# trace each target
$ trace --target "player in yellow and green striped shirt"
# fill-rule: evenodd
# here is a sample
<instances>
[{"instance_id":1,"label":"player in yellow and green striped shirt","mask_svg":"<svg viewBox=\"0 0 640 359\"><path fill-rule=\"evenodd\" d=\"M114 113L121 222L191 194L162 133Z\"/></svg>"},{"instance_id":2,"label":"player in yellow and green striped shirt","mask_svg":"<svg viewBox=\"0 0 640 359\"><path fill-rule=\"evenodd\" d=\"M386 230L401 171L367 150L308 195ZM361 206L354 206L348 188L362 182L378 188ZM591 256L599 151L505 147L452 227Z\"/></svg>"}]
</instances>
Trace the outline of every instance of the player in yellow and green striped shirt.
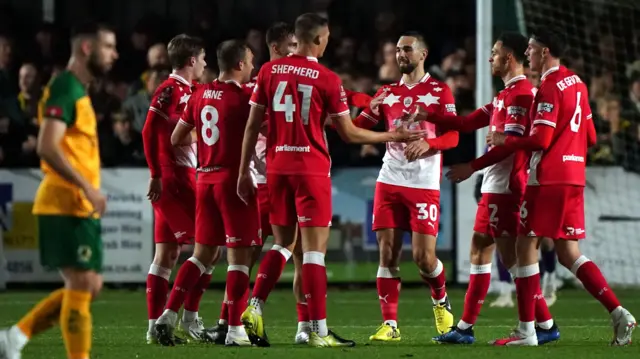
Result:
<instances>
[{"instance_id":1,"label":"player in yellow and green striped shirt","mask_svg":"<svg viewBox=\"0 0 640 359\"><path fill-rule=\"evenodd\" d=\"M51 80L44 92L39 108L40 130L37 149L42 161L43 179L36 194L33 211L38 220L40 255L42 266L59 270L64 280L64 288L53 292L38 304L14 326L7 330L0 331L0 358L18 359L22 349L33 336L59 323L65 344L68 359L89 359L92 335L91 301L101 289L102 246L100 220L106 205L106 198L100 191L100 163L96 116L87 91L90 83L110 70L117 57L115 33L104 26L91 24L77 30L72 39L72 55L66 70Z\"/></svg>"}]
</instances>

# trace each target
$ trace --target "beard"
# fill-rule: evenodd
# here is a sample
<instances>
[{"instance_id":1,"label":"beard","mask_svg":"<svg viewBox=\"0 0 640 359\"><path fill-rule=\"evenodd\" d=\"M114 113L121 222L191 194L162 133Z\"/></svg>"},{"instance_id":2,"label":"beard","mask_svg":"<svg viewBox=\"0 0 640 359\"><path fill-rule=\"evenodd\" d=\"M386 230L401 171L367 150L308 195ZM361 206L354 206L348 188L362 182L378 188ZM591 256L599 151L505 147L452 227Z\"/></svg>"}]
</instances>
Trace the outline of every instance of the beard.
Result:
<instances>
[{"instance_id":1,"label":"beard","mask_svg":"<svg viewBox=\"0 0 640 359\"><path fill-rule=\"evenodd\" d=\"M408 63L400 63L399 65L399 69L402 74L409 74L413 72L417 67L417 65L416 64Z\"/></svg>"},{"instance_id":2,"label":"beard","mask_svg":"<svg viewBox=\"0 0 640 359\"><path fill-rule=\"evenodd\" d=\"M105 67L101 65L97 54L95 53L91 53L88 60L87 67L89 71L95 78L99 78L105 76L108 71Z\"/></svg>"}]
</instances>

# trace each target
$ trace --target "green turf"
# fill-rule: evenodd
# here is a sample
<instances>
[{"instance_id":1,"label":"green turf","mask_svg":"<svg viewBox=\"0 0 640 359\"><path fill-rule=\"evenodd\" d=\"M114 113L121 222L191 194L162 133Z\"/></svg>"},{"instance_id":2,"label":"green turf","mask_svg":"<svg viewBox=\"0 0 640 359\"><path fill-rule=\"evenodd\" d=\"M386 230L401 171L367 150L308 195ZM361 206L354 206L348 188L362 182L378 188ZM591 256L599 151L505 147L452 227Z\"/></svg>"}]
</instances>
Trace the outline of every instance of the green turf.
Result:
<instances>
[{"instance_id":1,"label":"green turf","mask_svg":"<svg viewBox=\"0 0 640 359\"><path fill-rule=\"evenodd\" d=\"M562 339L558 343L536 348L516 348L494 347L484 344L489 340L507 334L515 322L516 314L515 309L496 309L485 307L475 329L479 344L464 347L434 345L429 340L434 334L433 315L426 290L404 290L401 296L399 322L403 337L402 342L391 344L380 343L369 345L368 338L380 323L379 307L375 290L331 291L328 297L329 324L339 335L356 340L359 346L351 349L318 349L291 345L296 327L295 307L290 291L273 292L267 305L265 319L269 336L273 344L272 348L229 348L200 344L169 348L144 344L147 325L144 292L106 291L93 306L94 324L93 359L150 359L223 358L297 359L302 356L306 359L350 358L354 359L395 358L492 358L503 354L505 358L559 358L574 359L597 358L640 358L640 346L614 348L607 346L612 334L608 316L598 303L582 291L570 290L560 292L558 302L551 308L562 331ZM11 325L45 293L18 293L0 294L0 325ZM55 329L31 341L22 358L65 358L59 330ZM218 313L222 292L213 290L206 293L201 312L207 324L212 324ZM632 312L640 315L640 291L619 291L620 298ZM463 291L452 291L450 295L455 312L458 316L462 309Z\"/></svg>"}]
</instances>

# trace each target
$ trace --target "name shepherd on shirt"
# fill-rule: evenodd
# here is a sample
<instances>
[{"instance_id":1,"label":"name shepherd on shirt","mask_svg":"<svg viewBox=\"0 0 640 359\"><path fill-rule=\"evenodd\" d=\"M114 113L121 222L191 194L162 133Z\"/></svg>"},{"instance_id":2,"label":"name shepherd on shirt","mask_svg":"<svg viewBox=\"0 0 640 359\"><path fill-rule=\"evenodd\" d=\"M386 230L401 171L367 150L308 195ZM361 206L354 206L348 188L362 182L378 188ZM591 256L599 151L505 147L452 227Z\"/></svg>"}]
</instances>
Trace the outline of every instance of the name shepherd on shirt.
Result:
<instances>
[{"instance_id":1,"label":"name shepherd on shirt","mask_svg":"<svg viewBox=\"0 0 640 359\"><path fill-rule=\"evenodd\" d=\"M273 65L271 71L272 74L292 74L313 79L318 79L319 75L319 71L317 70L304 67L295 66L291 65Z\"/></svg>"}]
</instances>

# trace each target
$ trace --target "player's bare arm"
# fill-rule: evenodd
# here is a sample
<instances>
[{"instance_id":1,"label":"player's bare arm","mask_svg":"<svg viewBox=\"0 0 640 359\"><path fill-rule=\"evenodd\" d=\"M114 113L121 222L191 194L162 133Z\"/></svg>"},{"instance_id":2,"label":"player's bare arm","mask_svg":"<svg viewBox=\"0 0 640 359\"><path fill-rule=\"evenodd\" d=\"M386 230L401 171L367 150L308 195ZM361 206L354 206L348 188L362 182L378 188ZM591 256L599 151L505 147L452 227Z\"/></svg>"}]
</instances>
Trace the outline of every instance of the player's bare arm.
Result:
<instances>
[{"instance_id":1,"label":"player's bare arm","mask_svg":"<svg viewBox=\"0 0 640 359\"><path fill-rule=\"evenodd\" d=\"M194 141L194 135L193 137L194 128L193 126L183 121L179 121L172 133L171 138L171 145L178 147L183 146L187 146L191 145Z\"/></svg>"},{"instance_id":2,"label":"player's bare arm","mask_svg":"<svg viewBox=\"0 0 640 359\"><path fill-rule=\"evenodd\" d=\"M40 128L38 138L37 151L38 155L52 167L60 176L74 185L82 189L88 199L93 206L95 212L101 215L104 213L106 206L106 197L102 194L98 188L94 188L81 174L74 170L67 159L63 154L60 144L68 126L63 122L58 120L45 118Z\"/></svg>"},{"instance_id":3,"label":"player's bare arm","mask_svg":"<svg viewBox=\"0 0 640 359\"><path fill-rule=\"evenodd\" d=\"M256 106L252 106L250 112L243 139L241 158L238 180L238 186L237 190L240 197L244 201L256 192L250 174L249 167L252 155L254 153L259 134L263 125L265 115L264 108Z\"/></svg>"},{"instance_id":4,"label":"player's bare arm","mask_svg":"<svg viewBox=\"0 0 640 359\"><path fill-rule=\"evenodd\" d=\"M334 118L334 123L337 131L341 138L346 142L363 144L367 143L371 144L375 143L398 142L409 142L418 140L424 137L427 132L420 130L410 130L405 126L399 126L396 131L388 132L377 132L364 129L355 126L349 115L345 114Z\"/></svg>"}]
</instances>

